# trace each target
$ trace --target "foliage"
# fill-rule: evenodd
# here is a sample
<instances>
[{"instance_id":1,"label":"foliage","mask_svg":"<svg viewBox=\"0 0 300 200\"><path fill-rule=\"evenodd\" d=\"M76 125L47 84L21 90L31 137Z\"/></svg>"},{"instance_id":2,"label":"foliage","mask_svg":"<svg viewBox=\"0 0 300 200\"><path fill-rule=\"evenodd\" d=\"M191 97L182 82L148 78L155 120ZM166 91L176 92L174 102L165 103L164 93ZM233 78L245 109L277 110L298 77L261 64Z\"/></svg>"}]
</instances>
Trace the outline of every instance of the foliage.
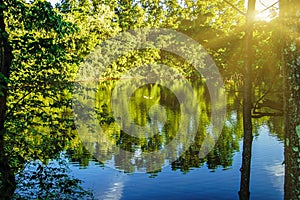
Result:
<instances>
[{"instance_id":1,"label":"foliage","mask_svg":"<svg viewBox=\"0 0 300 200\"><path fill-rule=\"evenodd\" d=\"M20 1L12 1L7 14L9 17L7 20L9 34L14 56L12 65L9 85L8 108L6 124L6 139L8 144L7 148L14 167L18 168L25 160L38 159L45 161L61 151L66 142L74 136L71 131L73 124L70 113L71 97L69 93L71 86L68 82L72 74L71 63L66 50L70 46L65 41L66 35L76 32L76 27L72 24L63 20L62 16L56 13L52 8L50 3L43 1L35 1L31 4L27 4Z\"/></svg>"}]
</instances>

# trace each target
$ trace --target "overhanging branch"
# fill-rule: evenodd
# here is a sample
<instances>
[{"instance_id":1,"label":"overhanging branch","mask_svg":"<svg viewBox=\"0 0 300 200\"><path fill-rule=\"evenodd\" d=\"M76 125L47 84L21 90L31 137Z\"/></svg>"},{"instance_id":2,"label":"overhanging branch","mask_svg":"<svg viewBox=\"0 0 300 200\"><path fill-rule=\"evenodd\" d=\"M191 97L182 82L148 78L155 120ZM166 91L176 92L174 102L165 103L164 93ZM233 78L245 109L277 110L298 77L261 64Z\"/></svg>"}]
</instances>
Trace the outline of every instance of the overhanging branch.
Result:
<instances>
[{"instance_id":1,"label":"overhanging branch","mask_svg":"<svg viewBox=\"0 0 300 200\"><path fill-rule=\"evenodd\" d=\"M246 13L245 13L239 9L234 5L226 0L223 1L231 6L237 11L241 14L245 16L246 16Z\"/></svg>"}]
</instances>

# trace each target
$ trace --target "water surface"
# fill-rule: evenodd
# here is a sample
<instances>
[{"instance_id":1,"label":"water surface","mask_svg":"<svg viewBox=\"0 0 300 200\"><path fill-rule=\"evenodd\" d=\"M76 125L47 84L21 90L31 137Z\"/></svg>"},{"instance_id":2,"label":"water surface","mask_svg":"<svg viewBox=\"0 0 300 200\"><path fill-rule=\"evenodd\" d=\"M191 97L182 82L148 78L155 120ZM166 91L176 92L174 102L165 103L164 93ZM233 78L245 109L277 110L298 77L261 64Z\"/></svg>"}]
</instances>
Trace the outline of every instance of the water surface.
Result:
<instances>
[{"instance_id":1,"label":"water surface","mask_svg":"<svg viewBox=\"0 0 300 200\"><path fill-rule=\"evenodd\" d=\"M193 89L199 101L197 105L190 104L190 108L198 109L198 116L189 120L181 117L183 115L181 104L170 90L157 84L149 84L139 88L131 95L126 104L114 109L119 115L118 117L113 116L111 95L115 82L104 82L99 85L97 106L98 110L98 118L101 122L103 129L103 134L107 134L107 139L103 140L102 136L95 140L95 134L87 137L88 128L80 130L85 133L79 132L84 145L91 155L71 153L69 165L74 175L84 181L83 186L92 189L94 196L98 199L222 199L238 199L240 176L242 141L242 119L240 99L238 95L227 95L227 111L222 132L212 150L204 157L198 155L203 141L203 137L212 133L214 129L210 127L211 110L209 93L203 84L194 82ZM253 120L253 126L254 134L250 183L251 199L283 199L283 176L284 172L282 134L281 117L262 117ZM193 121L199 119L199 126L196 131L196 135L191 145L186 147L174 162L169 155L164 155L148 168L147 159L136 152L144 152L158 151L168 144L180 129L178 124L185 123L187 134L195 129ZM174 152L185 145L185 138L180 137L174 148ZM115 150L110 145L116 145L122 149L135 153L123 154ZM141 133L131 126L137 124L145 128ZM130 136L130 130L137 133L136 137ZM130 108L124 113L122 109L126 106ZM139 133L147 136L139 138ZM145 169L146 173L140 173L141 169ZM123 89L131 86L124 84ZM115 125L121 121L121 126ZM173 89L177 89L175 84ZM128 160L133 161L128 164Z\"/></svg>"}]
</instances>

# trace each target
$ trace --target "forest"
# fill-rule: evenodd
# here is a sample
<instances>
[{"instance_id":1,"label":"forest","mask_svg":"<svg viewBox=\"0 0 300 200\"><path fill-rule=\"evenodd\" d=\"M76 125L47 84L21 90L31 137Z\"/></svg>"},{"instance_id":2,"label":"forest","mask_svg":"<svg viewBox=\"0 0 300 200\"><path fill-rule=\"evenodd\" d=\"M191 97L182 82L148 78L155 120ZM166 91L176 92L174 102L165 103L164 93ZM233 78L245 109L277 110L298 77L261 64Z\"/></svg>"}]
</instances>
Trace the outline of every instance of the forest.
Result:
<instances>
[{"instance_id":1,"label":"forest","mask_svg":"<svg viewBox=\"0 0 300 200\"><path fill-rule=\"evenodd\" d=\"M266 4L259 0L149 0L62 0L55 4L45 0L0 0L0 177L0 199L89 199L93 195L81 186L81 180L68 176L65 159L59 159L66 151L71 160L80 162L84 166L88 166L89 160L96 159L102 166L106 160L115 159L116 168L127 173L143 170L152 177L159 177L167 159L173 171L180 170L185 174L204 165L214 171L220 166L225 169L232 167L234 153L239 151L239 141L243 143L238 199L250 199L250 179L253 138L258 134L258 125L268 124L284 146L284 199L300 199L300 7L300 2L296 0L281 0ZM31 174L26 173L29 163L34 166ZM217 140L209 134L215 131L220 133ZM235 109L240 111L236 113L237 123L231 117ZM100 124L102 133L92 135ZM210 118L216 125L210 132ZM205 156L198 156L206 147ZM141 157L135 156L138 151L143 152ZM98 122L90 122L92 115ZM214 85L216 94L210 90ZM135 127L129 119L134 119ZM166 146L167 152L161 153ZM135 159L134 164L127 162ZM53 160L59 160L51 166ZM26 188L36 188L30 191Z\"/></svg>"}]
</instances>

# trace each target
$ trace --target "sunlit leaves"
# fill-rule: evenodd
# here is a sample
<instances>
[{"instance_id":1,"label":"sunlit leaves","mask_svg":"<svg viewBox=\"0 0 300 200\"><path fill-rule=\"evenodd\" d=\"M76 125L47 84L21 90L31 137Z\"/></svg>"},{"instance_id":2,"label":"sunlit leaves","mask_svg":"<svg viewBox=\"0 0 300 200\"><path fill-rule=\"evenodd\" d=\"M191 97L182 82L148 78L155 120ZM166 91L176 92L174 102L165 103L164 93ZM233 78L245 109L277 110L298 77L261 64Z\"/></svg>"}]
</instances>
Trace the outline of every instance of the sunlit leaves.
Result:
<instances>
[{"instance_id":1,"label":"sunlit leaves","mask_svg":"<svg viewBox=\"0 0 300 200\"><path fill-rule=\"evenodd\" d=\"M44 162L61 151L69 140L75 136L72 132L73 124L70 108L71 102L69 93L71 88L69 81L72 80L74 69L71 68L74 61L69 59L68 52L70 48L67 35L74 34L77 29L74 24L65 21L61 15L56 12L48 2L38 0L28 4L18 0L9 2L10 8L7 12L8 17L7 22L9 29L10 40L13 50L14 57L11 69L11 73L9 86L8 107L6 126L7 132L6 138L7 142L11 148L9 149L11 160L18 161L12 164L15 170L22 166L24 160L39 159Z\"/></svg>"}]
</instances>

